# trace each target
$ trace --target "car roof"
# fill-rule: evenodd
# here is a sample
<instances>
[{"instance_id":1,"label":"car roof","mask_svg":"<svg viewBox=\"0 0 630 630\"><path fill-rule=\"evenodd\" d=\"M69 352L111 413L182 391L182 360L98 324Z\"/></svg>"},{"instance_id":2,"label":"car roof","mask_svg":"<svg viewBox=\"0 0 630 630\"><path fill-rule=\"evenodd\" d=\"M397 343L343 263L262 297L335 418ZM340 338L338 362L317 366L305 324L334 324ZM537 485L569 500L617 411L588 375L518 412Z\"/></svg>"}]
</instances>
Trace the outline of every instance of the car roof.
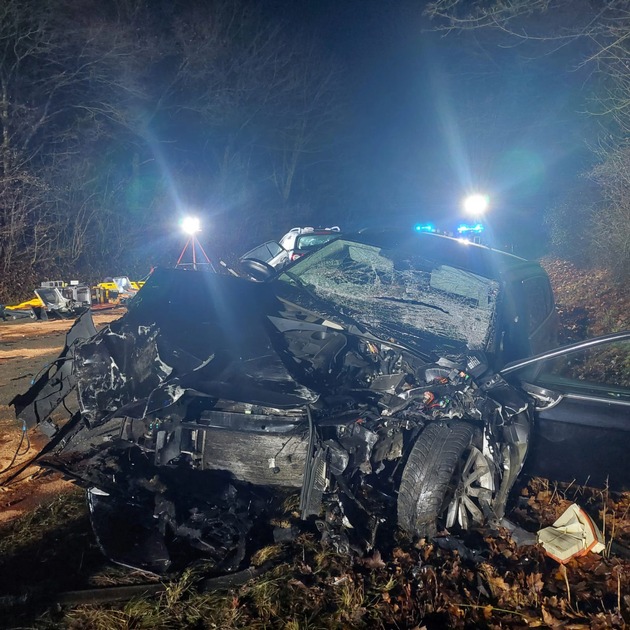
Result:
<instances>
[{"instance_id":1,"label":"car roof","mask_svg":"<svg viewBox=\"0 0 630 630\"><path fill-rule=\"evenodd\" d=\"M313 235L322 235L337 234L341 234L341 232L337 230L333 230L326 228L314 228L314 229L302 232L296 235L298 238Z\"/></svg>"},{"instance_id":2,"label":"car roof","mask_svg":"<svg viewBox=\"0 0 630 630\"><path fill-rule=\"evenodd\" d=\"M341 232L339 226L332 226L328 227L320 226L315 227L311 226L307 226L305 227L295 227L288 231L286 235L294 233L296 234L309 233L320 231Z\"/></svg>"},{"instance_id":3,"label":"car roof","mask_svg":"<svg viewBox=\"0 0 630 630\"><path fill-rule=\"evenodd\" d=\"M325 226L313 227L295 227L288 231L280 240L280 242L287 240L291 240L303 235L312 234L318 234L341 233L339 226L323 227Z\"/></svg>"},{"instance_id":4,"label":"car roof","mask_svg":"<svg viewBox=\"0 0 630 630\"><path fill-rule=\"evenodd\" d=\"M545 273L541 266L537 263L506 252L460 239L438 234L411 230L386 229L366 229L353 234L343 234L342 239L359 242L389 249L400 247L416 247L429 259L470 271L478 275L496 280L504 279L505 275L519 272L544 275Z\"/></svg>"}]
</instances>

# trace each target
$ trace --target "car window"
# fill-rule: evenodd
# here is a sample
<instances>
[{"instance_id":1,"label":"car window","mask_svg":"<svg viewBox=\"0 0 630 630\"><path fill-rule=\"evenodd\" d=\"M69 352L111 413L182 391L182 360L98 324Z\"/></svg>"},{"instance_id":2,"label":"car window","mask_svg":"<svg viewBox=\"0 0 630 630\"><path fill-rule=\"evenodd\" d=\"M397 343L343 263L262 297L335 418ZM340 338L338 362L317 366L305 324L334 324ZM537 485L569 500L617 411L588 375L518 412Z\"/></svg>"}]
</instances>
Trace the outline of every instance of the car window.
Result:
<instances>
[{"instance_id":1,"label":"car window","mask_svg":"<svg viewBox=\"0 0 630 630\"><path fill-rule=\"evenodd\" d=\"M572 352L531 364L517 374L520 378L533 384L552 389L559 388L565 390L568 386L573 392L588 395L603 395L617 399L630 400L630 340L613 341Z\"/></svg>"},{"instance_id":2,"label":"car window","mask_svg":"<svg viewBox=\"0 0 630 630\"><path fill-rule=\"evenodd\" d=\"M283 249L279 244L274 241L269 241L251 250L242 256L241 258L249 258L264 261L262 262L267 262L272 259L283 251Z\"/></svg>"},{"instance_id":3,"label":"car window","mask_svg":"<svg viewBox=\"0 0 630 630\"><path fill-rule=\"evenodd\" d=\"M303 250L310 249L314 247L320 247L327 243L334 238L339 237L338 233L333 234L305 234L300 236L296 239L295 248L297 250Z\"/></svg>"},{"instance_id":4,"label":"car window","mask_svg":"<svg viewBox=\"0 0 630 630\"><path fill-rule=\"evenodd\" d=\"M553 309L553 299L551 289L548 280L544 277L539 276L528 278L522 281L522 288L528 315L528 332L535 332L547 318Z\"/></svg>"}]
</instances>

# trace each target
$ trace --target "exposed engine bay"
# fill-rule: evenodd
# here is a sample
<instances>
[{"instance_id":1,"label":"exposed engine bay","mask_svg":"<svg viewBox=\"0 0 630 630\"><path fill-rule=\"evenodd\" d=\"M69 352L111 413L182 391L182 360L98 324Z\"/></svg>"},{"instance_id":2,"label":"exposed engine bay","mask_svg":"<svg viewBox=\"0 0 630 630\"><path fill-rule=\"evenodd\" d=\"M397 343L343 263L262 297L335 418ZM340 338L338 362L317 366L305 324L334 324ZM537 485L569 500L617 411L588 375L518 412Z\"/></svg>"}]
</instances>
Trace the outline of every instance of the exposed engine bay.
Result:
<instances>
[{"instance_id":1,"label":"exposed engine bay","mask_svg":"<svg viewBox=\"0 0 630 630\"><path fill-rule=\"evenodd\" d=\"M59 360L25 394L12 400L19 418L30 427L38 426L51 438L38 462L63 472L87 489L94 531L103 550L113 561L159 573L199 555L222 571L236 570L248 555L252 531L267 527L271 538L282 541L288 529L268 524L287 497L300 496L295 511L340 552L372 549L378 536L400 527L410 535L425 535L437 529L498 523L527 451L531 413L527 397L488 369L481 351L445 358L407 348L393 339L380 339L362 327L349 326L342 317L333 321L276 296L271 286L228 276L159 269L129 306L128 314L96 333L88 311L73 326ZM448 444L450 430L461 442L446 483L441 477L438 443ZM71 394L77 397L78 410L63 424L53 412ZM431 453L438 458L433 469L426 462Z\"/></svg>"}]
</instances>

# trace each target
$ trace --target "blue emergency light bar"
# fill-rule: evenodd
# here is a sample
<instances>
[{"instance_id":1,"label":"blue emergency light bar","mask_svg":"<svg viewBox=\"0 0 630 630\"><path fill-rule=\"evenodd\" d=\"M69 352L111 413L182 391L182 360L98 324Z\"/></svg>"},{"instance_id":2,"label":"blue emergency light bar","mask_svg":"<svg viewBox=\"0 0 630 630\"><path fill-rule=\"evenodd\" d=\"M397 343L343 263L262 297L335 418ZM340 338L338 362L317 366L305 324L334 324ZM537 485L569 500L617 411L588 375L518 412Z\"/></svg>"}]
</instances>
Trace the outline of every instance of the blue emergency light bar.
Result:
<instances>
[{"instance_id":1,"label":"blue emergency light bar","mask_svg":"<svg viewBox=\"0 0 630 630\"><path fill-rule=\"evenodd\" d=\"M479 224L471 225L461 224L457 229L458 234L472 233L476 233L478 234L484 231L484 227L482 224L478 223Z\"/></svg>"}]
</instances>

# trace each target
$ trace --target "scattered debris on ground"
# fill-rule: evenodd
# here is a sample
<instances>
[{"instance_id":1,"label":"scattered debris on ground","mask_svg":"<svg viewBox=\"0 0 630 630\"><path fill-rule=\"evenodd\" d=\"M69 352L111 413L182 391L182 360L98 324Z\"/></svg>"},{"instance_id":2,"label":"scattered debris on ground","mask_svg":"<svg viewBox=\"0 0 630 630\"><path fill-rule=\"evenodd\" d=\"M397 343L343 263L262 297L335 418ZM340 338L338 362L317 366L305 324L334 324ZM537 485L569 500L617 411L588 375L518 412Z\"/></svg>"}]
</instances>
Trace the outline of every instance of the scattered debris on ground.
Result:
<instances>
[{"instance_id":1,"label":"scattered debris on ground","mask_svg":"<svg viewBox=\"0 0 630 630\"><path fill-rule=\"evenodd\" d=\"M470 532L464 539L445 536L410 543L402 539L364 556L337 553L330 547L322 546L315 531L302 531L294 540L265 546L253 558L251 567L223 581L209 578L201 564L159 583L152 576L105 563L89 534L87 510L77 491L58 498L5 529L0 543L0 582L2 615L16 625L41 614L34 627L49 628L57 627L282 628L398 627L421 628L524 628L528 627L623 628L630 618L630 562L611 556L608 548L601 554L589 554L560 565L548 557L540 546L517 546L506 528L491 532ZM576 493L591 513L606 518L606 539L609 544L612 529L627 516L627 505L583 488L546 487L544 480L535 480L524 489L515 515L518 520L547 523L568 506ZM295 515L288 511L285 524L295 523Z\"/></svg>"},{"instance_id":2,"label":"scattered debris on ground","mask_svg":"<svg viewBox=\"0 0 630 630\"><path fill-rule=\"evenodd\" d=\"M603 536L591 517L581 508L576 504L571 504L559 518L550 526L541 529L538 533L538 541L543 547L548 556L554 559L561 564L565 564L572 558L583 556L589 553L601 553L605 548Z\"/></svg>"}]
</instances>

